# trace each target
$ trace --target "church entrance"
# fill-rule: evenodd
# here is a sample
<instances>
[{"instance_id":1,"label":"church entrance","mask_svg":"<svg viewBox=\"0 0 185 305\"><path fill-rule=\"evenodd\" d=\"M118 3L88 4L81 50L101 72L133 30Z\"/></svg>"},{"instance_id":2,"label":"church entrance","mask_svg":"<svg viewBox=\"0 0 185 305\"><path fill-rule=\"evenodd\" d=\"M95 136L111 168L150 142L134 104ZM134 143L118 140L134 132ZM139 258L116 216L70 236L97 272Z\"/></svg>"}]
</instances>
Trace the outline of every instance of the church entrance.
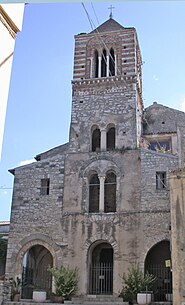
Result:
<instances>
[{"instance_id":1,"label":"church entrance","mask_svg":"<svg viewBox=\"0 0 185 305\"><path fill-rule=\"evenodd\" d=\"M91 249L90 250L90 254L89 275L89 293L98 295L103 294L103 295L112 294L113 292L113 249L111 245L105 242L103 242L98 244Z\"/></svg>"},{"instance_id":2,"label":"church entrance","mask_svg":"<svg viewBox=\"0 0 185 305\"><path fill-rule=\"evenodd\" d=\"M23 258L22 281L22 289L21 298L24 299L32 299L33 290L35 289L39 290L43 290L47 292L47 297L48 299L51 294L52 290L52 275L48 272L48 268L49 266L53 267L53 259L51 254L44 246L38 245L34 245L36 246L31 247L25 254Z\"/></svg>"},{"instance_id":3,"label":"church entrance","mask_svg":"<svg viewBox=\"0 0 185 305\"><path fill-rule=\"evenodd\" d=\"M170 242L165 240L158 243L151 248L148 253L146 257L145 264L145 272L148 272L147 271L151 274L153 274L156 278L153 289L154 297L154 301L172 301L172 278L171 265L171 261Z\"/></svg>"}]
</instances>

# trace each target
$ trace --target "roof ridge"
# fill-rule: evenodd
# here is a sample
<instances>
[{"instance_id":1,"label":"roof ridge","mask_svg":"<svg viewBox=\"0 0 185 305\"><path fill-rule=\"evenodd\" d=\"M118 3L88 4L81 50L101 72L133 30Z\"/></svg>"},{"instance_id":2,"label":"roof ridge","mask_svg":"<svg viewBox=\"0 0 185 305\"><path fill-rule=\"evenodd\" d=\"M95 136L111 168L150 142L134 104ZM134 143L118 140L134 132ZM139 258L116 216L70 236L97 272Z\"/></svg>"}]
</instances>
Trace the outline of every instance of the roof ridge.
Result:
<instances>
[{"instance_id":1,"label":"roof ridge","mask_svg":"<svg viewBox=\"0 0 185 305\"><path fill-rule=\"evenodd\" d=\"M115 20L112 18L110 18L104 22L95 29L94 30L89 33L92 34L90 33L100 32L107 32L119 30L124 29L124 27Z\"/></svg>"}]
</instances>

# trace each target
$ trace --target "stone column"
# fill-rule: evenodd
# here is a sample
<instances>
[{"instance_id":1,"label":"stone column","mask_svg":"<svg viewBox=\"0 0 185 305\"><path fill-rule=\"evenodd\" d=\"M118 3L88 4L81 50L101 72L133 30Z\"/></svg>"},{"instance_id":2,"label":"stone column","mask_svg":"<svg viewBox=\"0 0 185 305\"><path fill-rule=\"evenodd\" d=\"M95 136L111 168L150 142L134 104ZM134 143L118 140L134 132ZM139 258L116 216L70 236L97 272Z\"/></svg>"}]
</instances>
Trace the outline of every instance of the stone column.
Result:
<instances>
[{"instance_id":1,"label":"stone column","mask_svg":"<svg viewBox=\"0 0 185 305\"><path fill-rule=\"evenodd\" d=\"M100 79L101 75L101 56L99 56L98 59L98 76Z\"/></svg>"},{"instance_id":2,"label":"stone column","mask_svg":"<svg viewBox=\"0 0 185 305\"><path fill-rule=\"evenodd\" d=\"M101 147L100 145L101 151L106 151L106 130L104 129L105 130L101 130Z\"/></svg>"},{"instance_id":3,"label":"stone column","mask_svg":"<svg viewBox=\"0 0 185 305\"><path fill-rule=\"evenodd\" d=\"M99 212L104 212L104 186L105 176L99 176L100 183L100 187L99 200Z\"/></svg>"},{"instance_id":4,"label":"stone column","mask_svg":"<svg viewBox=\"0 0 185 305\"><path fill-rule=\"evenodd\" d=\"M109 55L106 56L107 65L106 76L109 77Z\"/></svg>"}]
</instances>

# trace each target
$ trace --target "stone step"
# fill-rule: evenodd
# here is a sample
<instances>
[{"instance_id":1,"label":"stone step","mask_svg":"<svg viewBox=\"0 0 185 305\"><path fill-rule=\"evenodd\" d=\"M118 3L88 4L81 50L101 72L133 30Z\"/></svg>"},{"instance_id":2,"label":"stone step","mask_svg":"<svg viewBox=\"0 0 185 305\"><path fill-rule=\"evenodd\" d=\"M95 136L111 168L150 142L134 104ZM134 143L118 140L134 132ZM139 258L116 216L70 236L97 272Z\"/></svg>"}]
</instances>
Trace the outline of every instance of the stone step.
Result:
<instances>
[{"instance_id":1,"label":"stone step","mask_svg":"<svg viewBox=\"0 0 185 305\"><path fill-rule=\"evenodd\" d=\"M86 305L107 305L108 302L108 305L128 305L128 303L126 302L120 301L116 300L116 299L120 299L121 298L116 298L114 300L108 301L107 302L108 298L106 296L105 299L102 298L102 300L97 300L95 297L93 301L91 299L82 301L82 298L78 298L79 299L78 302L75 302L75 300L69 301L65 301L64 304L69 305L77 305L81 304ZM48 300L46 301L41 303L35 302L31 300L23 300L19 302L8 301L4 301L3 304L4 305L48 305L61 305L61 303L53 303ZM172 302L168 302L164 301L162 302L152 302L151 305L173 305L173 303ZM81 299L81 303L79 302L80 300ZM135 304L133 305L137 305L139 304ZM77 299L76 297L75 299Z\"/></svg>"},{"instance_id":2,"label":"stone step","mask_svg":"<svg viewBox=\"0 0 185 305\"><path fill-rule=\"evenodd\" d=\"M173 305L173 303L168 301L164 301L160 302L152 302L151 305Z\"/></svg>"},{"instance_id":3,"label":"stone step","mask_svg":"<svg viewBox=\"0 0 185 305\"><path fill-rule=\"evenodd\" d=\"M106 304L108 303L109 305L112 304L121 305L119 304L124 305L122 298L117 297L110 295L89 295L81 297L76 297L72 298L72 303L75 304L89 304L87 305L94 304L101 304L103 305L104 303ZM128 303L126 301L125 305Z\"/></svg>"},{"instance_id":4,"label":"stone step","mask_svg":"<svg viewBox=\"0 0 185 305\"><path fill-rule=\"evenodd\" d=\"M96 301L92 302L89 300L90 301L85 301L82 303L78 303L71 301L65 301L64 304L69 305L77 305L81 304L86 305L107 305L107 302L110 305L128 305L128 303L126 302L117 302L111 301L113 302L101 301ZM44 302L40 303L39 302L35 302L28 300L30 301L19 301L21 302L5 301L4 300L3 305L48 305L61 305L61 303L52 303L49 301Z\"/></svg>"},{"instance_id":5,"label":"stone step","mask_svg":"<svg viewBox=\"0 0 185 305\"><path fill-rule=\"evenodd\" d=\"M86 305L124 305L128 305L128 303L127 302L123 302L121 298L114 298L113 300L113 296L110 301L108 298L108 297L103 298L97 297L99 298L87 298L85 301L84 298L75 298L71 301L66 301L65 300L64 305L77 305L81 304ZM3 305L61 305L61 303L53 303L49 300L46 301L41 303L35 302L31 300L21 300L20 302L6 301L3 302Z\"/></svg>"}]
</instances>

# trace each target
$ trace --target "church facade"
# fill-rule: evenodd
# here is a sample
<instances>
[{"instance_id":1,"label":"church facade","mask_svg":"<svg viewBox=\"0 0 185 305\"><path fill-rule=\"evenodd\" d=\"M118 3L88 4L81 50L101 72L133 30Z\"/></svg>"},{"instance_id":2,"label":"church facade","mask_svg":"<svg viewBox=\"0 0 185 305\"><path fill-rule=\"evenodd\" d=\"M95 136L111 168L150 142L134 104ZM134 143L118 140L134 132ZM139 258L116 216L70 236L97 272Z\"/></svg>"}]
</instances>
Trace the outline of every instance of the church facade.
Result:
<instances>
[{"instance_id":1,"label":"church facade","mask_svg":"<svg viewBox=\"0 0 185 305\"><path fill-rule=\"evenodd\" d=\"M164 301L167 294L172 294L172 281L171 268L165 263L171 259L170 226L171 222L170 211L169 172L179 167L182 162L183 154L181 127L185 119L184 113L156 103L145 109L142 98L142 58L135 28L125 28L111 18L88 34L75 35L74 68L72 87L72 109L69 142L40 154L35 157L37 162L16 168L10 171L14 176L14 184L6 270L6 275L10 277L20 276L24 282L36 281L51 294L52 282L47 272L48 265L57 267L62 266L78 267L78 295L119 295L122 288L122 277L132 263L138 263L142 270L155 274L157 278L154 297L156 301ZM31 298L31 291L22 290L22 298Z\"/></svg>"}]
</instances>

